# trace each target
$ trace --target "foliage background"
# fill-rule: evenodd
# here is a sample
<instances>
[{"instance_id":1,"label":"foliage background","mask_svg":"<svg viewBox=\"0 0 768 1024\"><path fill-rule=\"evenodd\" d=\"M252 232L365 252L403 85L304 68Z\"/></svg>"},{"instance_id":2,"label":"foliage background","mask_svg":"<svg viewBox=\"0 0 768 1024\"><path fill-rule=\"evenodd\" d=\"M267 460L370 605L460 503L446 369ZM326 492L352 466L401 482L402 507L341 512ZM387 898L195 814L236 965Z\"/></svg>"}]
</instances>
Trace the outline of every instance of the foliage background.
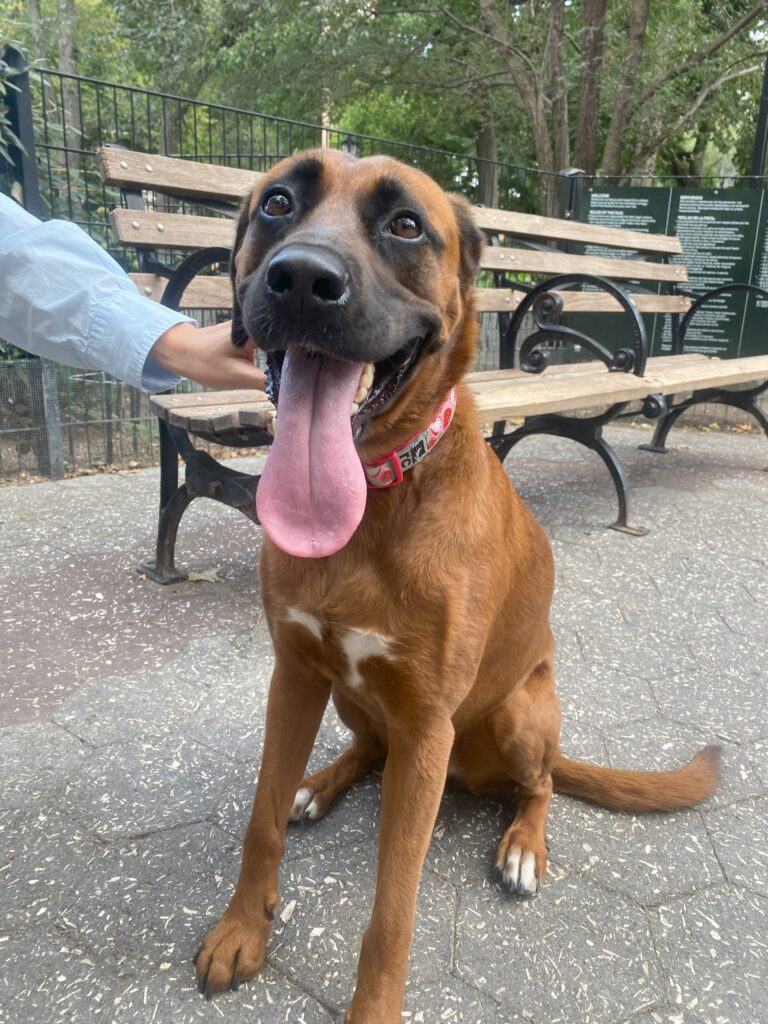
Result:
<instances>
[{"instance_id":1,"label":"foliage background","mask_svg":"<svg viewBox=\"0 0 768 1024\"><path fill-rule=\"evenodd\" d=\"M610 175L672 174L684 185L698 176L747 173L756 124L757 104L768 37L766 4L741 0L455 0L400 3L390 0L112 0L5 0L0 21L0 41L14 41L46 67L317 123L325 118L338 127L555 171L576 161L589 172L601 169ZM481 199L493 200L494 181L480 183ZM529 204L552 204L542 190Z\"/></svg>"}]
</instances>

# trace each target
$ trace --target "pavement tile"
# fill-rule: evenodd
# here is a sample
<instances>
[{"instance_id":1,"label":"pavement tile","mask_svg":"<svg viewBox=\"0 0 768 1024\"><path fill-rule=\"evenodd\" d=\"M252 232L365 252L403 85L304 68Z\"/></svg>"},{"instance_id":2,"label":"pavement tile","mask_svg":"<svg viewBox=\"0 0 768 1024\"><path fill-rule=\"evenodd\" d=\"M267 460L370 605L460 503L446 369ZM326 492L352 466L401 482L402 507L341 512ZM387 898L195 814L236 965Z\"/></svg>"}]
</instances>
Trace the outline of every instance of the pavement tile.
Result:
<instances>
[{"instance_id":1,"label":"pavement tile","mask_svg":"<svg viewBox=\"0 0 768 1024\"><path fill-rule=\"evenodd\" d=\"M238 867L233 857L223 857L210 871L188 877L172 872L156 882L139 884L127 899L118 904L106 893L94 894L85 907L72 921L78 936L122 975L143 976L155 974L167 963L192 976L192 959L204 934L224 912L235 886Z\"/></svg>"},{"instance_id":2,"label":"pavement tile","mask_svg":"<svg viewBox=\"0 0 768 1024\"><path fill-rule=\"evenodd\" d=\"M132 981L122 987L116 999L110 1024L194 1024L199 1021L224 1020L230 1024L332 1024L333 1016L313 999L270 968L264 968L254 980L241 986L237 993L227 993L217 996L213 1002L206 1002L193 983L193 972L190 963L181 968L166 962L146 980Z\"/></svg>"},{"instance_id":3,"label":"pavement tile","mask_svg":"<svg viewBox=\"0 0 768 1024\"><path fill-rule=\"evenodd\" d=\"M0 728L0 808L43 806L55 801L57 796L84 765L89 755L89 748L79 740L55 724L40 722Z\"/></svg>"},{"instance_id":4,"label":"pavement tile","mask_svg":"<svg viewBox=\"0 0 768 1024\"><path fill-rule=\"evenodd\" d=\"M161 671L132 676L96 679L85 684L53 713L53 720L94 747L111 748L135 742L142 737L175 739L186 721L194 716L205 698L196 687L175 680L170 681Z\"/></svg>"},{"instance_id":5,"label":"pavement tile","mask_svg":"<svg viewBox=\"0 0 768 1024\"><path fill-rule=\"evenodd\" d=\"M498 892L461 894L457 934L457 971L464 980L528 1020L545 1024L588 1024L619 1020L657 1004L664 979L644 912L580 876L548 879L539 896L524 901Z\"/></svg>"},{"instance_id":6,"label":"pavement tile","mask_svg":"<svg viewBox=\"0 0 768 1024\"><path fill-rule=\"evenodd\" d=\"M666 988L667 1002L682 1009L689 1006L707 1024L718 1024L723 1021L735 1024L756 1024L768 1019L768 988L765 981L765 952L768 929L768 901L758 895L733 887L718 887L669 903L649 913L655 942L667 974Z\"/></svg>"},{"instance_id":7,"label":"pavement tile","mask_svg":"<svg viewBox=\"0 0 768 1024\"><path fill-rule=\"evenodd\" d=\"M676 671L694 672L698 664L688 644L689 637L674 637L659 631L642 629L625 624L621 629L609 632L598 628L589 630L589 622L584 622L585 628L578 631L578 637L585 661L589 664L604 665L613 670L623 672L629 670L634 675L644 678L662 679L673 665Z\"/></svg>"},{"instance_id":8,"label":"pavement tile","mask_svg":"<svg viewBox=\"0 0 768 1024\"><path fill-rule=\"evenodd\" d=\"M713 811L705 815L704 820L728 881L733 884L768 896L768 848L764 839L768 831L768 797Z\"/></svg>"},{"instance_id":9,"label":"pavement tile","mask_svg":"<svg viewBox=\"0 0 768 1024\"><path fill-rule=\"evenodd\" d=\"M561 868L581 873L596 883L644 906L652 905L671 896L685 894L722 881L722 874L700 815L694 811L680 811L673 814L654 814L636 815L608 811L563 797L554 797L548 830L551 859Z\"/></svg>"},{"instance_id":10,"label":"pavement tile","mask_svg":"<svg viewBox=\"0 0 768 1024\"><path fill-rule=\"evenodd\" d=\"M190 880L203 876L232 878L237 868L230 836L209 825L176 828L141 840L103 844L64 815L24 812L0 818L0 849L2 856L3 905L0 914L0 931L16 932L23 928L44 925L52 932L74 936L96 954L106 955L110 950L124 946L139 930L136 920L150 883L159 892L190 884Z\"/></svg>"},{"instance_id":11,"label":"pavement tile","mask_svg":"<svg viewBox=\"0 0 768 1024\"><path fill-rule=\"evenodd\" d=\"M80 825L43 802L36 802L33 807L0 811L0 887L3 893L0 908L0 931L5 937L54 920L63 894L76 891L81 880L86 876L90 880L105 858L112 860L112 853ZM119 865L127 886L132 883L126 877L131 873Z\"/></svg>"},{"instance_id":12,"label":"pavement tile","mask_svg":"<svg viewBox=\"0 0 768 1024\"><path fill-rule=\"evenodd\" d=\"M704 1018L697 1015L688 1010L677 1007L662 1007L647 1014L643 1014L639 1017L633 1017L627 1020L625 1024L704 1024Z\"/></svg>"},{"instance_id":13,"label":"pavement tile","mask_svg":"<svg viewBox=\"0 0 768 1024\"><path fill-rule=\"evenodd\" d=\"M433 1022L446 1022L450 1024L523 1024L523 1018L502 1007L470 986L463 983L454 978L443 978L424 984L413 983L407 988L403 1014L403 1024L429 1024Z\"/></svg>"},{"instance_id":14,"label":"pavement tile","mask_svg":"<svg viewBox=\"0 0 768 1024\"><path fill-rule=\"evenodd\" d=\"M0 647L0 677L4 681L0 693L0 724L5 725L49 717L53 710L61 706L70 694L76 690L80 682L75 664L60 664L49 656L23 642L18 643L12 631L2 634L14 636L13 645Z\"/></svg>"},{"instance_id":15,"label":"pavement tile","mask_svg":"<svg viewBox=\"0 0 768 1024\"><path fill-rule=\"evenodd\" d=\"M449 783L442 800L425 863L426 867L460 887L470 886L473 890L490 888L496 847L514 817L514 802L511 798L501 799L470 793Z\"/></svg>"},{"instance_id":16,"label":"pavement tile","mask_svg":"<svg viewBox=\"0 0 768 1024\"><path fill-rule=\"evenodd\" d=\"M149 737L133 746L112 748L95 752L71 781L61 807L103 839L135 836L205 819L213 812L234 773L234 766L219 754L181 737L173 743L156 741Z\"/></svg>"},{"instance_id":17,"label":"pavement tile","mask_svg":"<svg viewBox=\"0 0 768 1024\"><path fill-rule=\"evenodd\" d=\"M613 725L647 716L657 711L658 705L648 681L625 670L620 671L598 663L586 663L581 665L568 665L561 667L557 682L557 689L561 703L563 720L569 723L603 729Z\"/></svg>"},{"instance_id":18,"label":"pavement tile","mask_svg":"<svg viewBox=\"0 0 768 1024\"><path fill-rule=\"evenodd\" d=\"M576 760L583 761L602 766L608 766L610 762L602 730L596 726L591 725L587 718L576 722L567 717L561 723L560 744L562 755Z\"/></svg>"},{"instance_id":19,"label":"pavement tile","mask_svg":"<svg viewBox=\"0 0 768 1024\"><path fill-rule=\"evenodd\" d=\"M36 881L34 902L27 897L33 924L45 923L50 931L87 950L109 969L123 976L161 972L168 959L191 972L190 961L208 917L224 911L239 870L231 838L209 824L175 829L139 840L94 847L83 844L81 831L74 827L60 835L49 835L47 847L31 849L28 843L21 852L22 865L13 867L11 880L20 890Z\"/></svg>"},{"instance_id":20,"label":"pavement tile","mask_svg":"<svg viewBox=\"0 0 768 1024\"><path fill-rule=\"evenodd\" d=\"M663 677L650 680L662 711L670 720L695 727L715 737L742 742L768 736L768 705L763 698L768 652L768 643L765 639L703 629L697 631L696 642L690 645L699 665L698 671L687 674L675 666Z\"/></svg>"},{"instance_id":21,"label":"pavement tile","mask_svg":"<svg viewBox=\"0 0 768 1024\"><path fill-rule=\"evenodd\" d=\"M111 993L117 980L100 967L99 958L70 938L41 930L0 946L3 967L0 977L0 1024L26 1024L36 1020L48 1024L87 1024L111 1021Z\"/></svg>"}]
</instances>

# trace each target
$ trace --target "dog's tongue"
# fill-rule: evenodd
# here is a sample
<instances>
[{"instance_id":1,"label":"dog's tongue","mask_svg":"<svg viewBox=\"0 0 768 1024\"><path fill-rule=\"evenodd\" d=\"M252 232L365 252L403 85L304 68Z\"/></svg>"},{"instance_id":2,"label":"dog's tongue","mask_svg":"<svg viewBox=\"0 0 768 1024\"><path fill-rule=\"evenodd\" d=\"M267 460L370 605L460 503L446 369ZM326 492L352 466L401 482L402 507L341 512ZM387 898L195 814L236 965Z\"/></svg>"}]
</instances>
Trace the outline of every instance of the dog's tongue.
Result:
<instances>
[{"instance_id":1,"label":"dog's tongue","mask_svg":"<svg viewBox=\"0 0 768 1024\"><path fill-rule=\"evenodd\" d=\"M333 554L346 544L361 521L365 508L367 492L366 478L353 441L351 425L351 406L357 390L363 366L327 357L314 357L293 345L287 351L281 372L277 430L257 489L256 506L259 520L272 541L285 552L302 557L321 557Z\"/></svg>"}]
</instances>

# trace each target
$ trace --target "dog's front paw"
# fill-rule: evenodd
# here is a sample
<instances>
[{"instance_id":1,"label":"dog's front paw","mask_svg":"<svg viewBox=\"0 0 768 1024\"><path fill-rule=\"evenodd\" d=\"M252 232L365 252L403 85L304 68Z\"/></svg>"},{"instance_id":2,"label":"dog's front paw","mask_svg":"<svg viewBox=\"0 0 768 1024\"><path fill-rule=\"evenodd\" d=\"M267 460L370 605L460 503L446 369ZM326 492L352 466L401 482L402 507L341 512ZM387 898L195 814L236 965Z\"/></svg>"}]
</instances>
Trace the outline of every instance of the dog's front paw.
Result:
<instances>
[{"instance_id":1,"label":"dog's front paw","mask_svg":"<svg viewBox=\"0 0 768 1024\"><path fill-rule=\"evenodd\" d=\"M531 896L538 893L547 868L547 855L544 846L536 848L536 844L525 842L522 836L516 835L514 828L506 832L497 849L496 867L505 885L513 894L521 896Z\"/></svg>"},{"instance_id":2,"label":"dog's front paw","mask_svg":"<svg viewBox=\"0 0 768 1024\"><path fill-rule=\"evenodd\" d=\"M236 911L228 910L219 921L206 935L194 959L197 977L198 991L208 999L215 993L228 989L235 991L241 983L255 976L263 963L268 931L268 927L261 931Z\"/></svg>"}]
</instances>

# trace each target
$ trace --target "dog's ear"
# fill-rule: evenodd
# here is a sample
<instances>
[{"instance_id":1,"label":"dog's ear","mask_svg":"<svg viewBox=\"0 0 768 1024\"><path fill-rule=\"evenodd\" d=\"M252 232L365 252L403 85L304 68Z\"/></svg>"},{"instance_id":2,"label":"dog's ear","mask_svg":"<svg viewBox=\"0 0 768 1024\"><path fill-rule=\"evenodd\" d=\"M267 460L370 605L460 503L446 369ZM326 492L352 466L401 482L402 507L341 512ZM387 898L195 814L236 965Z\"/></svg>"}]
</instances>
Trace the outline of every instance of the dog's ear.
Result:
<instances>
[{"instance_id":1,"label":"dog's ear","mask_svg":"<svg viewBox=\"0 0 768 1024\"><path fill-rule=\"evenodd\" d=\"M232 327L231 334L233 344L238 347L243 347L249 339L242 320L242 312L237 293L236 257L243 243L250 220L250 195L244 199L238 217L234 243L230 260L230 267L229 271L232 290Z\"/></svg>"},{"instance_id":2,"label":"dog's ear","mask_svg":"<svg viewBox=\"0 0 768 1024\"><path fill-rule=\"evenodd\" d=\"M476 225L470 204L464 197L451 193L448 197L451 202L459 231L461 266L460 272L462 288L472 287L475 279L481 258L483 246L483 235Z\"/></svg>"}]
</instances>

